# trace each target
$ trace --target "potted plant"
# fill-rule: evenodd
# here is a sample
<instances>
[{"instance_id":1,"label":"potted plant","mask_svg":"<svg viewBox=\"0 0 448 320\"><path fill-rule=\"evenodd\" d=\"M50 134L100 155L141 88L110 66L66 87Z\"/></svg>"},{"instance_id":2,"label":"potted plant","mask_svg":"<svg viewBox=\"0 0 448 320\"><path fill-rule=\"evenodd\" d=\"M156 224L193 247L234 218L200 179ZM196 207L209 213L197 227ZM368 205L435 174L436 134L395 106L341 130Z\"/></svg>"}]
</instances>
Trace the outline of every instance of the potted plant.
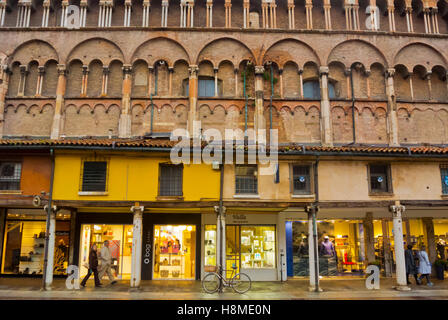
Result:
<instances>
[{"instance_id":1,"label":"potted plant","mask_svg":"<svg viewBox=\"0 0 448 320\"><path fill-rule=\"evenodd\" d=\"M437 279L442 280L444 280L444 271L447 263L445 260L439 259L434 262L434 265L436 272Z\"/></svg>"}]
</instances>

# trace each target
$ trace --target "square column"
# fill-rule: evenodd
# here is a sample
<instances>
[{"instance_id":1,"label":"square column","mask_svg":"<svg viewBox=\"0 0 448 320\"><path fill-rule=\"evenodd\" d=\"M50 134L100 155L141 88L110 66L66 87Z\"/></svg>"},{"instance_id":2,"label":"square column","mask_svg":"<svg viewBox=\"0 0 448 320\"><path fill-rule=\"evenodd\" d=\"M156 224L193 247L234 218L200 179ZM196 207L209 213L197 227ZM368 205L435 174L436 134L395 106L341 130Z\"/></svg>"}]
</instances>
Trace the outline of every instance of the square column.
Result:
<instances>
[{"instance_id":1,"label":"square column","mask_svg":"<svg viewBox=\"0 0 448 320\"><path fill-rule=\"evenodd\" d=\"M51 286L53 281L54 259L55 243L55 236L56 214L57 209L54 205L49 209L47 204L44 208L47 214L46 229L46 237L44 259L44 273L43 277L44 281L44 286L45 290L51 290Z\"/></svg>"},{"instance_id":2,"label":"square column","mask_svg":"<svg viewBox=\"0 0 448 320\"><path fill-rule=\"evenodd\" d=\"M321 144L324 146L333 146L333 137L331 125L330 105L328 89L328 78L329 68L325 66L324 67L320 67L319 72L320 77L321 93Z\"/></svg>"}]
</instances>

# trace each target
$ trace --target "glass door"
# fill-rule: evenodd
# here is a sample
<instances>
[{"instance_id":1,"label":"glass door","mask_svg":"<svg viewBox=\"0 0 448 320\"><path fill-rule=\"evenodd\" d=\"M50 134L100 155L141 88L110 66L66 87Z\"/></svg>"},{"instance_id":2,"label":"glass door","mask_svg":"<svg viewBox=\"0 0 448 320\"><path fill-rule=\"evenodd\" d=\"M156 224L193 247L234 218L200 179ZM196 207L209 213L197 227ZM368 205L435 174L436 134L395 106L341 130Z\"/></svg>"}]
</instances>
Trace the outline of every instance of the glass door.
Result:
<instances>
[{"instance_id":1,"label":"glass door","mask_svg":"<svg viewBox=\"0 0 448 320\"><path fill-rule=\"evenodd\" d=\"M241 258L240 254L241 250L240 235L240 226L232 225L226 225L226 262L227 276L230 277L232 270L233 263L237 268L235 273L238 273L240 269Z\"/></svg>"}]
</instances>

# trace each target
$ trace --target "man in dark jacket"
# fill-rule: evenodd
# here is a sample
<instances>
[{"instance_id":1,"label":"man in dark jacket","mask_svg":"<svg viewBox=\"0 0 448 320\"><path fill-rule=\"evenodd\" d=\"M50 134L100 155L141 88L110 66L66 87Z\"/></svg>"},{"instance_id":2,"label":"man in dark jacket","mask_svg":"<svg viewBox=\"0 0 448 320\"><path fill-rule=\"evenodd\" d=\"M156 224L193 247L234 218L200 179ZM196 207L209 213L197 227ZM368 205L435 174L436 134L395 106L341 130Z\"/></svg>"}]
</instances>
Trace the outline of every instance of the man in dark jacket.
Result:
<instances>
[{"instance_id":1,"label":"man in dark jacket","mask_svg":"<svg viewBox=\"0 0 448 320\"><path fill-rule=\"evenodd\" d=\"M417 270L415 262L414 255L412 249L412 245L410 244L408 245L407 246L407 250L405 250L405 262L406 270L407 284L412 284L409 280L409 274L413 275L415 279L417 284L421 284L420 283L417 277Z\"/></svg>"},{"instance_id":2,"label":"man in dark jacket","mask_svg":"<svg viewBox=\"0 0 448 320\"><path fill-rule=\"evenodd\" d=\"M89 256L89 269L87 274L84 278L81 283L81 286L85 287L87 281L93 272L95 283L95 287L101 287L101 285L98 274L98 262L97 249L96 244L93 244L90 251Z\"/></svg>"}]
</instances>

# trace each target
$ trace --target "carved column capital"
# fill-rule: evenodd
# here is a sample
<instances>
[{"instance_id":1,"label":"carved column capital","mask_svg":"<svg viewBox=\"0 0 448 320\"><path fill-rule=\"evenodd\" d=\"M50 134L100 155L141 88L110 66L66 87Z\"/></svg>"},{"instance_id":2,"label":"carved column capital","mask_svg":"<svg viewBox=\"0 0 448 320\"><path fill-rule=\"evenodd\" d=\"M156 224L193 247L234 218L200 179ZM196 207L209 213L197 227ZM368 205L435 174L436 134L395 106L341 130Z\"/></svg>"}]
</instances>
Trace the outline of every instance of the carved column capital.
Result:
<instances>
[{"instance_id":1,"label":"carved column capital","mask_svg":"<svg viewBox=\"0 0 448 320\"><path fill-rule=\"evenodd\" d=\"M198 71L199 69L197 65L190 65L188 68L189 73L190 77L197 77L198 75Z\"/></svg>"},{"instance_id":2,"label":"carved column capital","mask_svg":"<svg viewBox=\"0 0 448 320\"><path fill-rule=\"evenodd\" d=\"M319 69L319 76L324 76L322 75L328 76L329 70L328 66L321 66Z\"/></svg>"},{"instance_id":3,"label":"carved column capital","mask_svg":"<svg viewBox=\"0 0 448 320\"><path fill-rule=\"evenodd\" d=\"M255 75L260 75L264 74L265 70L264 66L255 66Z\"/></svg>"},{"instance_id":4,"label":"carved column capital","mask_svg":"<svg viewBox=\"0 0 448 320\"><path fill-rule=\"evenodd\" d=\"M390 68L385 71L385 76L386 78L393 77L394 77L396 70L394 68Z\"/></svg>"}]
</instances>

